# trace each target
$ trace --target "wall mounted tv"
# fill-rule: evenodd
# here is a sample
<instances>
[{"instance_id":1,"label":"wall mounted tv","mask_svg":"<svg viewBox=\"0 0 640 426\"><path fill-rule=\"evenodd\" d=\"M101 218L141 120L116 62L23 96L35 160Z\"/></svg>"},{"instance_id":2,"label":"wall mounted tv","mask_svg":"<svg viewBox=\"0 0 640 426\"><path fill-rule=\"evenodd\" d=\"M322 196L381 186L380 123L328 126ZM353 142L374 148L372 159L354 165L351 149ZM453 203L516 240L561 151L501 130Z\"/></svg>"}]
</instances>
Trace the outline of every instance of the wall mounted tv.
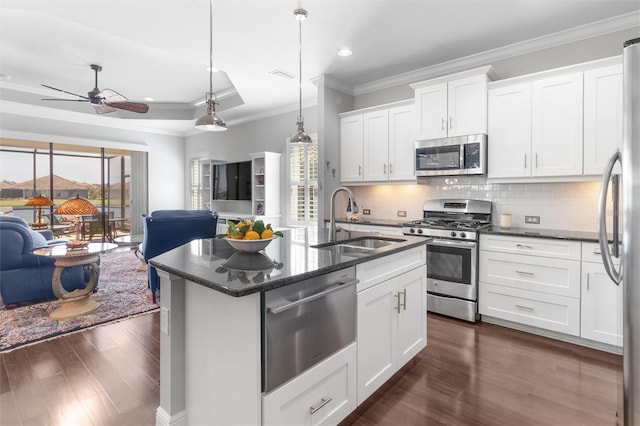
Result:
<instances>
[{"instance_id":1,"label":"wall mounted tv","mask_svg":"<svg viewBox=\"0 0 640 426\"><path fill-rule=\"evenodd\" d=\"M212 196L213 200L251 200L252 181L251 176L251 161L233 163L219 164L213 166L212 182L213 194Z\"/></svg>"}]
</instances>

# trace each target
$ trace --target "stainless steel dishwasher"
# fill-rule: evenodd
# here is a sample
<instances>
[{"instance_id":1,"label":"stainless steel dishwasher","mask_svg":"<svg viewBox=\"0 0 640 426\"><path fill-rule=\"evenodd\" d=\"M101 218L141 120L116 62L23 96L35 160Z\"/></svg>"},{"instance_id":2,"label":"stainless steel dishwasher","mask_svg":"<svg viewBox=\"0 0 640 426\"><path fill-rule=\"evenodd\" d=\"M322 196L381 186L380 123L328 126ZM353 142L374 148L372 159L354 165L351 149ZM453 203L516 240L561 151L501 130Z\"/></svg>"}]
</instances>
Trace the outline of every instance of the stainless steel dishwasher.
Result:
<instances>
[{"instance_id":1,"label":"stainless steel dishwasher","mask_svg":"<svg viewBox=\"0 0 640 426\"><path fill-rule=\"evenodd\" d=\"M273 389L353 342L356 334L356 282L355 267L349 267L264 293L264 303L262 311L262 388L265 393Z\"/></svg>"}]
</instances>

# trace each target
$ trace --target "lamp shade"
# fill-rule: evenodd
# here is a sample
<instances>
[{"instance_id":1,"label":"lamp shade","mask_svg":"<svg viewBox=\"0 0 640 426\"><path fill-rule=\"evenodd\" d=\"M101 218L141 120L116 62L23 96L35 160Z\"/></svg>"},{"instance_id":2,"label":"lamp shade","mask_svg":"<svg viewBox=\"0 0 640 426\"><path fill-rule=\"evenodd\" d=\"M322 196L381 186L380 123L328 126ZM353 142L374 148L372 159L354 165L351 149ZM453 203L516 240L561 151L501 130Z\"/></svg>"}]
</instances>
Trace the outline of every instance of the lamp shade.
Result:
<instances>
[{"instance_id":1,"label":"lamp shade","mask_svg":"<svg viewBox=\"0 0 640 426\"><path fill-rule=\"evenodd\" d=\"M34 206L39 207L48 206L52 206L54 205L53 201L49 199L49 198L42 195L38 195L38 196L31 198L26 204L26 206Z\"/></svg>"},{"instance_id":2,"label":"lamp shade","mask_svg":"<svg viewBox=\"0 0 640 426\"><path fill-rule=\"evenodd\" d=\"M101 212L89 201L76 195L76 198L68 200L63 203L56 209L54 213L58 214L67 215L82 215L84 214L97 215Z\"/></svg>"}]
</instances>

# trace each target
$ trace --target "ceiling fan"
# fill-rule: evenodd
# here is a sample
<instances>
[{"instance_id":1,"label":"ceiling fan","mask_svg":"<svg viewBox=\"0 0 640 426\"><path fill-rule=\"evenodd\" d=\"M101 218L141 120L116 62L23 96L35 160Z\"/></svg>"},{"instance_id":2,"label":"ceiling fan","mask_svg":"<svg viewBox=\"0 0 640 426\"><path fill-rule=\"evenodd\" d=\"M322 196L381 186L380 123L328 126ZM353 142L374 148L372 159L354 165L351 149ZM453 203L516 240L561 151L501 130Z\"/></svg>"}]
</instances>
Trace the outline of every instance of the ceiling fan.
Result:
<instances>
[{"instance_id":1,"label":"ceiling fan","mask_svg":"<svg viewBox=\"0 0 640 426\"><path fill-rule=\"evenodd\" d=\"M127 98L115 91L110 89L100 90L98 87L98 72L102 70L102 66L93 64L89 66L95 73L95 85L94 89L88 92L88 96L84 96L46 85L42 84L44 87L81 98L82 99L41 99L44 100L82 102L90 102L98 114L108 113L120 109L138 113L146 113L150 106L144 103L130 102Z\"/></svg>"}]
</instances>

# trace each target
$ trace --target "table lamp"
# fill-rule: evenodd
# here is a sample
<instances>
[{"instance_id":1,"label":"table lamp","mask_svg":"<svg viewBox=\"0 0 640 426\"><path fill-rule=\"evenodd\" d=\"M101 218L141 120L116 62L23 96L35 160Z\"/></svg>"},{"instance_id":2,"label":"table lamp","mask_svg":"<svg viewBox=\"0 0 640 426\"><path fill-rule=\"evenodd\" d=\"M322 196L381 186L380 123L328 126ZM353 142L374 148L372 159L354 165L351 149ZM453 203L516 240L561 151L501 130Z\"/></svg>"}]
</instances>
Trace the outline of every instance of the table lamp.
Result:
<instances>
[{"instance_id":1,"label":"table lamp","mask_svg":"<svg viewBox=\"0 0 640 426\"><path fill-rule=\"evenodd\" d=\"M54 204L52 200L42 195L37 196L32 198L26 203L26 206L33 206L37 207L38 213L38 220L37 225L40 226L44 225L42 222L42 217L41 210L43 206L53 206Z\"/></svg>"}]
</instances>

